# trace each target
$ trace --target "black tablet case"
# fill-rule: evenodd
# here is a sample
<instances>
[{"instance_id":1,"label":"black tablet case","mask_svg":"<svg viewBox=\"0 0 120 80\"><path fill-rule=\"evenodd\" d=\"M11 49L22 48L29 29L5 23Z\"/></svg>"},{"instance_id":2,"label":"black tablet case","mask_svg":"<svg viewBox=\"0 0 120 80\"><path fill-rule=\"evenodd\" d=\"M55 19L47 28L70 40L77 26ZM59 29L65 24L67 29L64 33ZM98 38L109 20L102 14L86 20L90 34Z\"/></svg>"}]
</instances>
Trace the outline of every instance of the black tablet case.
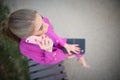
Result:
<instances>
[{"instance_id":1,"label":"black tablet case","mask_svg":"<svg viewBox=\"0 0 120 80\"><path fill-rule=\"evenodd\" d=\"M67 41L67 43L72 44L79 44L79 46L81 49L80 55L81 54L85 54L85 39L76 39L68 38ZM66 54L67 52L64 47L63 50ZM72 53L74 54L73 51Z\"/></svg>"}]
</instances>

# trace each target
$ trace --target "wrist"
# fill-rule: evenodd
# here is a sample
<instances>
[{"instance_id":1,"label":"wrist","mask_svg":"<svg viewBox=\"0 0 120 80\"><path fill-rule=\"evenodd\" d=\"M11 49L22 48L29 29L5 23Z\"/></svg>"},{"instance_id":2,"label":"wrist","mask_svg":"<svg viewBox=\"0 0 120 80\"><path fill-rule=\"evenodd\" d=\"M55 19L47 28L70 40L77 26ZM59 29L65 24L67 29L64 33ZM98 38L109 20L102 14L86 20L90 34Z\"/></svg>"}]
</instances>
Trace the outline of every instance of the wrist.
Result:
<instances>
[{"instance_id":1,"label":"wrist","mask_svg":"<svg viewBox=\"0 0 120 80\"><path fill-rule=\"evenodd\" d=\"M51 49L48 49L45 51L52 52L52 47Z\"/></svg>"},{"instance_id":2,"label":"wrist","mask_svg":"<svg viewBox=\"0 0 120 80\"><path fill-rule=\"evenodd\" d=\"M65 42L64 48L67 48L68 46L67 42L66 44Z\"/></svg>"}]
</instances>

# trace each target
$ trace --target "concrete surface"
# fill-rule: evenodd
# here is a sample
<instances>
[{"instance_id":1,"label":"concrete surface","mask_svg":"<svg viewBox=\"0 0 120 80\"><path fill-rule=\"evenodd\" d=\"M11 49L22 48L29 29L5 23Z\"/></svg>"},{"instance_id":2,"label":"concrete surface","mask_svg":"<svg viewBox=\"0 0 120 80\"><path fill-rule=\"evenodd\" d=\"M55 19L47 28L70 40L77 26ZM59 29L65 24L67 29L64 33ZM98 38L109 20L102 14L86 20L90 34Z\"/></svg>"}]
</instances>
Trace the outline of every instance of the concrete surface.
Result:
<instances>
[{"instance_id":1,"label":"concrete surface","mask_svg":"<svg viewBox=\"0 0 120 80\"><path fill-rule=\"evenodd\" d=\"M85 54L86 59L90 65L91 67L88 69L83 68L78 62L76 58L74 58L70 60L65 60L65 65L69 80L120 80L120 31L120 1L118 0L10 0L6 0L5 3L6 4L10 7L11 11L11 12L16 10L18 9L25 8L34 9L44 16L48 17L53 25L56 33L63 37L70 38L85 38L86 40L86 56Z\"/></svg>"}]
</instances>

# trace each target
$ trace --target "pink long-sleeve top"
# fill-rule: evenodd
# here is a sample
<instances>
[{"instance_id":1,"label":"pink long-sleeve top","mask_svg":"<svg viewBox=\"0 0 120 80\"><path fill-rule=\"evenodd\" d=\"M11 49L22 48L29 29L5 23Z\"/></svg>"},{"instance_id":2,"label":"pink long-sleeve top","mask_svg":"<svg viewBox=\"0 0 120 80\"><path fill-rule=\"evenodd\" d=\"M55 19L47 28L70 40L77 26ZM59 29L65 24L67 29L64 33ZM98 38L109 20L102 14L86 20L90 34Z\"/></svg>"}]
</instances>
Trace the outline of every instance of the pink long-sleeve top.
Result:
<instances>
[{"instance_id":1,"label":"pink long-sleeve top","mask_svg":"<svg viewBox=\"0 0 120 80\"><path fill-rule=\"evenodd\" d=\"M22 38L24 39L21 39L20 44L20 50L23 55L31 59L32 59L37 62L44 65L53 64L57 63L64 60L66 58L66 54L64 54L62 50L59 48L57 47L62 46L64 46L65 42L66 44L66 39L64 39L55 34L55 31L54 33L53 28L48 19L44 17L44 19L43 17L44 22L48 24L48 30L46 34L48 36L53 40L55 46L53 46L53 48L52 52L48 52L42 49L37 45L29 43L26 42L26 39Z\"/></svg>"}]
</instances>

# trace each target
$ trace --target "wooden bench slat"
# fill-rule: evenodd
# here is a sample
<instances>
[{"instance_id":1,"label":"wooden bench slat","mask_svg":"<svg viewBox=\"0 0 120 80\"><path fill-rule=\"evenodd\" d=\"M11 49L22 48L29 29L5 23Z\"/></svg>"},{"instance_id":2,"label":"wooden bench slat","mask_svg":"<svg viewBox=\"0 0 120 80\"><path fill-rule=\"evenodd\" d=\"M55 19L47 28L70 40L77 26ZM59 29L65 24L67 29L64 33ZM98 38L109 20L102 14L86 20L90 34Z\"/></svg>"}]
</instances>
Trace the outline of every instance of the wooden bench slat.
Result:
<instances>
[{"instance_id":1,"label":"wooden bench slat","mask_svg":"<svg viewBox=\"0 0 120 80\"><path fill-rule=\"evenodd\" d=\"M31 73L37 71L41 71L49 69L56 67L59 67L59 64L55 64L57 65L52 65L48 66L38 65L30 67L29 68L29 72Z\"/></svg>"},{"instance_id":2,"label":"wooden bench slat","mask_svg":"<svg viewBox=\"0 0 120 80\"><path fill-rule=\"evenodd\" d=\"M62 74L59 74L54 76L46 77L41 79L41 78L36 79L39 80L67 80L66 73Z\"/></svg>"},{"instance_id":3,"label":"wooden bench slat","mask_svg":"<svg viewBox=\"0 0 120 80\"><path fill-rule=\"evenodd\" d=\"M41 71L39 71L35 73L31 73L30 75L32 79L37 78L43 77L51 75L54 76L56 74L58 74L65 69L64 68L63 66L61 67L55 67L47 70Z\"/></svg>"}]
</instances>

